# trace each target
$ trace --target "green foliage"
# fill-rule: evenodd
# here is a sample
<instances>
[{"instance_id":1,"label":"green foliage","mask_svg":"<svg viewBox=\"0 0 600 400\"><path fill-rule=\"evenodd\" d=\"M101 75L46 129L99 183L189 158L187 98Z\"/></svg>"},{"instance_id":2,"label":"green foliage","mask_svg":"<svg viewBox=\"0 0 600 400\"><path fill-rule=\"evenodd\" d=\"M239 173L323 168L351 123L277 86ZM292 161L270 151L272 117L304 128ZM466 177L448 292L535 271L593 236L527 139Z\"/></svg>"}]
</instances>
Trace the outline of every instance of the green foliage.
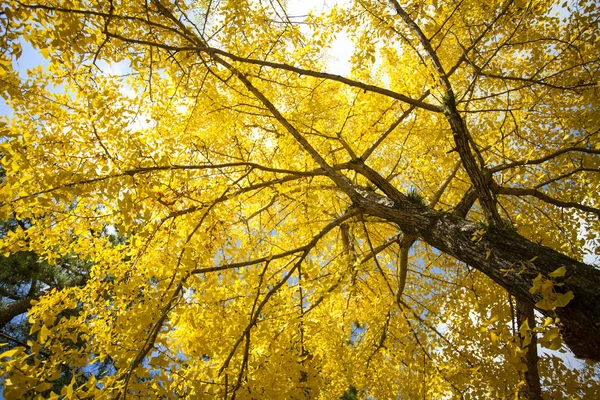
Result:
<instances>
[{"instance_id":1,"label":"green foliage","mask_svg":"<svg viewBox=\"0 0 600 400\"><path fill-rule=\"evenodd\" d=\"M358 396L359 392L358 391L354 386L350 386L350 387L340 398L340 400L358 400L359 397Z\"/></svg>"},{"instance_id":2,"label":"green foliage","mask_svg":"<svg viewBox=\"0 0 600 400\"><path fill-rule=\"evenodd\" d=\"M426 202L423 196L414 188L410 188L407 193L407 196L410 201L414 203L423 206L427 205L426 204Z\"/></svg>"}]
</instances>

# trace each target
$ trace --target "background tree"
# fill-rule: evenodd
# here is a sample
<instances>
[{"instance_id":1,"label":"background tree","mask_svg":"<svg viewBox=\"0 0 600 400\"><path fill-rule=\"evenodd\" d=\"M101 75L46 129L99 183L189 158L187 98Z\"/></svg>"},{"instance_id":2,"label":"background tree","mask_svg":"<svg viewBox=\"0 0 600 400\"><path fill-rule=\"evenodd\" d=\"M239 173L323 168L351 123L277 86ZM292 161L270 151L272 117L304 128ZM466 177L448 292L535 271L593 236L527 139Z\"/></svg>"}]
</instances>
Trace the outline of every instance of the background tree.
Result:
<instances>
[{"instance_id":1,"label":"background tree","mask_svg":"<svg viewBox=\"0 0 600 400\"><path fill-rule=\"evenodd\" d=\"M64 256L58 261L50 264L40 259L37 254L31 251L9 252L0 257L0 330L4 330L7 325L16 317L29 311L31 301L37 301L43 292L54 288L61 289L66 286L79 285L85 283L89 266L71 256ZM28 219L20 220L13 217L0 222L0 237L4 238L13 235L18 235L17 231L24 231L32 227L32 221ZM23 339L23 332L28 331L26 318L11 328L22 334L17 335L17 339ZM0 181L5 182L5 171L0 166ZM22 247L27 248L26 244Z\"/></svg>"},{"instance_id":2,"label":"background tree","mask_svg":"<svg viewBox=\"0 0 600 400\"><path fill-rule=\"evenodd\" d=\"M2 127L5 172L0 218L32 219L32 226L3 237L4 252L33 251L51 265L66 253L94 263L86 284L48 293L29 312L37 339L29 351L19 347L2 354L6 397L49 393L51 382L65 365L75 370L110 357L115 373L83 382L74 379L61 390L64 397L115 397L338 398L351 387L359 394L381 399L400 393L407 398L540 396L540 391L559 397L598 395L592 362L571 370L556 353L546 351L537 361L533 342L558 351L564 342L576 356L600 361L600 270L581 261L594 248L600 228L598 119L599 11L594 1L562 4L545 1L436 1L432 2L356 1L298 19L277 2L152 0L147 2L6 2L2 11L0 90L10 101L15 116ZM348 77L327 72L327 46L342 32L349 32L355 46ZM49 68L32 70L21 80L9 60L19 56L25 39L49 59ZM125 243L110 244L107 227L128 239ZM125 66L123 75L108 74L108 64ZM539 383L531 370L537 362Z\"/></svg>"},{"instance_id":3,"label":"background tree","mask_svg":"<svg viewBox=\"0 0 600 400\"><path fill-rule=\"evenodd\" d=\"M85 284L87 266L82 262L68 256L64 256L59 260L51 265L39 259L37 255L30 251L21 251L0 258L0 329L2 329L16 317L25 313L30 307L31 300L37 301L44 292L54 288L59 290L68 286ZM0 231L4 237L8 232L13 233L19 223L13 219L0 223ZM23 223L24 227L28 223Z\"/></svg>"},{"instance_id":4,"label":"background tree","mask_svg":"<svg viewBox=\"0 0 600 400\"><path fill-rule=\"evenodd\" d=\"M24 347L31 353L32 347L36 349L35 341L38 335L30 333L32 326L26 314L31 307L32 302L36 302L46 293L77 285L84 285L89 275L90 264L69 255L64 255L54 263L50 264L41 259L38 255L30 251L20 251L8 255L0 256L0 338L6 342L3 351L10 351L19 347ZM85 382L91 375L100 376L110 372L110 358L103 362L89 367L87 372L71 370L68 366L63 368L57 378L47 385L49 393L51 389L59 391L75 377L79 383ZM23 220L10 219L0 223L0 236L4 237L20 229L27 230L32 224L31 220ZM77 308L60 314L60 318L67 318L78 313ZM37 355L43 360L48 357L48 353L37 348ZM3 179L4 171L0 170Z\"/></svg>"}]
</instances>

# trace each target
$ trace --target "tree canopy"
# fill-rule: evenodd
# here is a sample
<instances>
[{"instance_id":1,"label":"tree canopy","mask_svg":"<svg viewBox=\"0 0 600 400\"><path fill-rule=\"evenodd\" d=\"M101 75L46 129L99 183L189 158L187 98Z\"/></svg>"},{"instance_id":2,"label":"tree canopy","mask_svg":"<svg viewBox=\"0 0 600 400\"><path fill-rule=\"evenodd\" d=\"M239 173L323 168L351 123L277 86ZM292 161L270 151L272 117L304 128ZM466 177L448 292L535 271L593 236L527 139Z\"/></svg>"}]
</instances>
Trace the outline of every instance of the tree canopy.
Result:
<instances>
[{"instance_id":1,"label":"tree canopy","mask_svg":"<svg viewBox=\"0 0 600 400\"><path fill-rule=\"evenodd\" d=\"M85 281L45 290L28 310L32 339L0 355L2 383L6 398L324 398L540 398L594 397L600 394L596 361L600 361L600 271L588 261L599 252L600 217L600 94L600 9L595 1L455 0L445 1L353 0L301 16L289 13L290 3L269 0L23 1L5 0L0 8L0 92L14 112L0 122L2 165L6 175L0 187L0 220L28 220L31 224L7 230L0 243L3 255L33 254L50 267L67 255L91 266ZM341 74L330 60L331 48L342 35L353 41L349 73ZM26 42L46 58L49 66L19 71L16 65ZM587 361L573 368L560 353L567 351ZM54 390L65 369L72 371L70 382ZM95 366L109 362L109 373L94 374Z\"/></svg>"}]
</instances>

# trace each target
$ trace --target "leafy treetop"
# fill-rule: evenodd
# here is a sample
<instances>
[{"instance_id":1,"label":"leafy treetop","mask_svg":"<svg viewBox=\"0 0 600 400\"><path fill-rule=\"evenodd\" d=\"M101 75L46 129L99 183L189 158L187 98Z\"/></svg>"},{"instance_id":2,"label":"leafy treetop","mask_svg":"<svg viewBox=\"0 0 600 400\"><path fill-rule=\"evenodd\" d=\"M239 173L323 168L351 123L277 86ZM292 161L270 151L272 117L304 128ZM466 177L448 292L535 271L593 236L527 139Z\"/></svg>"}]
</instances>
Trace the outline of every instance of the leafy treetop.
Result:
<instances>
[{"instance_id":1,"label":"leafy treetop","mask_svg":"<svg viewBox=\"0 0 600 400\"><path fill-rule=\"evenodd\" d=\"M0 8L0 91L15 112L1 122L4 179L0 191L0 220L28 219L32 226L12 229L0 240L3 254L31 251L51 265L68 253L92 265L86 284L49 291L28 310L35 339L0 355L5 397L70 398L333 398L367 395L372 398L515 397L529 383L524 360L533 336L549 349L563 350L562 339L577 356L600 361L600 271L580 261L600 234L599 9L595 1L566 2L509 0L409 1L358 0L300 18L287 13L285 3L247 0L53 1L6 0ZM591 362L570 370L554 352L545 352L537 363L542 389L557 398L598 396L597 372ZM343 33L355 43L349 76L339 76L327 62L328 47ZM49 60L48 68L33 68L22 79L14 66L25 40ZM515 299L538 309L538 323L516 324ZM80 380L91 364L111 360L115 373ZM58 394L52 385L66 367L75 372ZM109 72L119 64L124 74Z\"/></svg>"}]
</instances>

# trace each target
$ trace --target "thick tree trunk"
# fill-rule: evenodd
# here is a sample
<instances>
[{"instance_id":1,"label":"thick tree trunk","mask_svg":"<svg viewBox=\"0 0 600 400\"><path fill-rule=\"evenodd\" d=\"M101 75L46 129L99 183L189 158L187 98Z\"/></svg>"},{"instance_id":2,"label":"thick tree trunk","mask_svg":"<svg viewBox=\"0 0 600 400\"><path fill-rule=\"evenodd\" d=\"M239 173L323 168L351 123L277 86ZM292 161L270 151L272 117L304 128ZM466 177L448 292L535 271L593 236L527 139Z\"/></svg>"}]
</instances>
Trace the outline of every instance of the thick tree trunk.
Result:
<instances>
[{"instance_id":1,"label":"thick tree trunk","mask_svg":"<svg viewBox=\"0 0 600 400\"><path fill-rule=\"evenodd\" d=\"M360 158L347 163L348 167L363 175L378 187L387 197L376 194L354 184L346 177L330 166L323 157L309 142L281 113L269 99L240 71L221 57L212 52L212 59L231 71L244 85L271 113L308 153L338 187L349 196L353 204L365 213L396 223L405 234L416 236L433 246L481 271L516 297L535 304L541 299L541 295L528 293L538 273L549 280L549 274L564 266L568 273L560 279L564 292L572 291L575 297L567 306L554 310L562 321L562 338L577 357L600 361L600 271L543 246L534 244L516 233L503 232L499 230L502 222L495 211L494 193L486 185L485 178L480 171L475 171L476 163L464 148L468 145L466 128L456 111L451 97L447 99L448 115L457 144L463 144L461 159L474 183L478 197L495 228L477 240L473 240L474 233L481 230L480 226L452 214L440 212L412 202L375 171L370 168ZM541 310L545 315L554 315L553 311ZM198 46L205 46L204 42L198 38ZM465 165L465 156L471 160ZM161 10L171 17L168 10Z\"/></svg>"},{"instance_id":2,"label":"thick tree trunk","mask_svg":"<svg viewBox=\"0 0 600 400\"><path fill-rule=\"evenodd\" d=\"M563 285L557 288L564 293L572 291L574 298L565 307L538 311L549 316L558 316L561 321L561 332L564 341L577 357L600 361L600 271L593 267L568 257L552 249L532 242L516 233L500 231L485 231L479 237L475 233L482 231L482 226L449 213L441 212L410 202L400 196L394 196L388 182L375 183L392 199L372 192L362 191L360 196L353 197L354 204L365 213L396 223L404 233L416 236L430 245L481 271L517 298L535 305L542 298L540 293L529 293L533 280L540 274L546 279L551 279ZM561 267L566 268L566 274L559 278L550 278L549 274ZM371 173L367 170L362 170L366 175Z\"/></svg>"},{"instance_id":3,"label":"thick tree trunk","mask_svg":"<svg viewBox=\"0 0 600 400\"><path fill-rule=\"evenodd\" d=\"M520 394L524 399L533 400L542 400L540 381L537 363L538 363L537 342L537 338L535 332L531 332L531 340L527 348L527 352L522 358L523 363L526 365L527 369L524 374L526 384ZM534 310L533 306L528 302L517 299L516 304L517 318L518 326L520 327L527 321L530 329L534 329L536 324Z\"/></svg>"}]
</instances>

